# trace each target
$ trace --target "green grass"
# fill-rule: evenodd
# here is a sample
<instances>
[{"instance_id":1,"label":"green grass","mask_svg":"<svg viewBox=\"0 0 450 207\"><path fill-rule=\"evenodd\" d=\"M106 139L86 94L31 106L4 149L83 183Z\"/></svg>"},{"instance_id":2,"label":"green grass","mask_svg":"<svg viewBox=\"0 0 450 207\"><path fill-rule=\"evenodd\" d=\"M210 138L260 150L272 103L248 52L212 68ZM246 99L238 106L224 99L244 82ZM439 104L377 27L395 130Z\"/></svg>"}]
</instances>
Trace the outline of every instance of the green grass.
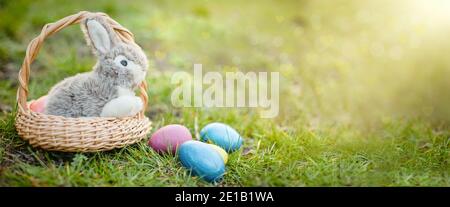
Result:
<instances>
[{"instance_id":1,"label":"green grass","mask_svg":"<svg viewBox=\"0 0 450 207\"><path fill-rule=\"evenodd\" d=\"M274 124L261 121L242 123L241 119L233 117L225 119L236 128L247 138L243 150L231 154L224 180L218 186L381 186L449 186L449 142L447 134L430 131L427 126L419 123L406 123L386 122L383 134L366 136L366 134L356 133L346 128L331 128L326 131L315 131L305 130L299 133L294 133L281 129ZM2 124L2 128L6 128L7 139L3 139L1 146L5 147L1 157L3 166L0 184L18 186L203 186L212 185L190 176L175 157L158 155L143 142L126 148L109 152L81 154L51 153L32 148L18 139L10 119L9 123ZM199 115L202 124L213 118L207 115ZM190 118L181 118L179 123L185 119L189 127Z\"/></svg>"},{"instance_id":2,"label":"green grass","mask_svg":"<svg viewBox=\"0 0 450 207\"><path fill-rule=\"evenodd\" d=\"M257 4L235 1L195 1L191 2L165 1L141 1L125 4L115 1L76 2L60 4L53 0L39 1L20 0L0 2L0 171L0 186L213 186L198 178L190 176L175 156L157 154L146 145L147 140L121 149L96 153L66 153L48 152L32 147L18 137L14 127L16 77L28 42L39 33L43 25L80 10L104 11L133 32L151 61L148 77L150 102L146 114L154 123L152 132L162 126L173 123L184 124L195 134L197 129L211 122L224 122L235 128L244 138L244 148L231 154L224 179L218 186L450 186L450 86L447 79L450 75L450 62L445 55L450 51L450 42L445 40L450 32L436 20L406 21L412 16L421 14L408 9L411 1L400 1L395 4L379 1L285 1L281 2L261 1ZM193 63L202 63L204 71L280 71L280 115L273 119L261 119L257 109L174 108L169 97L175 86L170 84L171 75L177 71L192 72ZM30 100L46 94L50 87L67 76L89 70L96 61L84 43L78 26L65 29L47 40L32 68L30 84Z\"/></svg>"}]
</instances>

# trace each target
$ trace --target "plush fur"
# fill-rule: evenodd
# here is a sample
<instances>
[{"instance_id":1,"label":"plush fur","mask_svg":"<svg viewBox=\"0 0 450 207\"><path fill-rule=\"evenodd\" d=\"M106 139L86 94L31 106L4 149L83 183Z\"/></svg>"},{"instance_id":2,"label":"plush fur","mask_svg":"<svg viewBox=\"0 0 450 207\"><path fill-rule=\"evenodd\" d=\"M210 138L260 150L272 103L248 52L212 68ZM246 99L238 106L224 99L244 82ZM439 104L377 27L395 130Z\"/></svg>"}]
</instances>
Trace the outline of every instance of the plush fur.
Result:
<instances>
[{"instance_id":1,"label":"plush fur","mask_svg":"<svg viewBox=\"0 0 450 207\"><path fill-rule=\"evenodd\" d=\"M57 84L50 90L46 107L44 113L52 115L58 115L68 117L94 117L98 116L113 117L121 117L134 115L142 109L143 105L140 99L134 95L134 91L139 84L145 79L148 63L147 57L139 46L122 42L102 17L97 17L85 20L81 25L87 41L98 58L98 60L92 71L67 78ZM126 67L121 64L121 61L127 61Z\"/></svg>"}]
</instances>

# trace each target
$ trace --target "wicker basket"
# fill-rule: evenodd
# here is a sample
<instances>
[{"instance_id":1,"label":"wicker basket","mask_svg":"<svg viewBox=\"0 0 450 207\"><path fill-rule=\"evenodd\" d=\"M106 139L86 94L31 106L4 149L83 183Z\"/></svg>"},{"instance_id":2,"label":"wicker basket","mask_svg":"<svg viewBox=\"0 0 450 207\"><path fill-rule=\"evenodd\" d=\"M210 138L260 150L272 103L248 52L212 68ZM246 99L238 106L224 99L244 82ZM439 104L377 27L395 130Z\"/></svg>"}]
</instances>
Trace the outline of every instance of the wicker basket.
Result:
<instances>
[{"instance_id":1,"label":"wicker basket","mask_svg":"<svg viewBox=\"0 0 450 207\"><path fill-rule=\"evenodd\" d=\"M104 151L123 147L127 145L135 143L145 138L151 128L151 123L149 119L144 116L145 107L139 114L133 117L117 118L98 117L90 118L70 118L59 116L48 115L31 111L27 103L28 89L28 84L31 64L36 57L45 39L70 25L80 23L83 19L97 15L104 16L122 41L132 44L134 44L133 34L105 14L82 11L78 13L64 18L56 22L44 25L40 35L33 39L28 46L26 51L26 55L20 70L18 79L20 84L18 89L17 96L18 108L15 125L18 133L22 139L27 140L32 146L52 151L75 152L87 152ZM146 84L144 80L140 85L140 95L146 107L148 99L146 89Z\"/></svg>"}]
</instances>

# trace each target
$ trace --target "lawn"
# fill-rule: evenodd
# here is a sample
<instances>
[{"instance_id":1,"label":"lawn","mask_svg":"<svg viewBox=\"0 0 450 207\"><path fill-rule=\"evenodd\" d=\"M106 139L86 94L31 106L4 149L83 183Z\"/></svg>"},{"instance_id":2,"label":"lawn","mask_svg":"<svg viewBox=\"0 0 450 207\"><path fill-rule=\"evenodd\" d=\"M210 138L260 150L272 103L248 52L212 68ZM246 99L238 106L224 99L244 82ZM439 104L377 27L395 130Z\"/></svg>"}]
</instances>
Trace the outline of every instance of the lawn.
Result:
<instances>
[{"instance_id":1,"label":"lawn","mask_svg":"<svg viewBox=\"0 0 450 207\"><path fill-rule=\"evenodd\" d=\"M17 0L0 2L0 186L450 186L450 61L448 57L450 50L450 18L446 11L450 6L437 0L428 1L342 0L257 1L135 1L127 3L120 1L89 1ZM31 147L17 135L14 126L16 106L17 74L23 59L26 47L33 37L38 35L43 25L81 10L105 12L133 32L137 43L143 47L151 63L147 77L149 88L149 103L146 114L153 122L152 132L165 125L174 123L186 125L194 136L205 125L212 122L224 122L235 128L244 138L244 145L240 150L230 154L224 179L219 184L210 184L190 175L176 157L158 154L147 146L148 139L127 147L106 152L88 153L71 153L49 152ZM171 75L178 71L193 72L193 64L202 64L204 72L215 71L222 73L229 71L264 71L280 73L280 95L279 116L269 119L260 117L258 108L184 108L172 106L171 95L176 85L171 84ZM89 71L96 62L85 43L79 26L71 26L48 39L32 66L30 84L30 100L46 94L51 87L64 78L80 72Z\"/></svg>"}]
</instances>

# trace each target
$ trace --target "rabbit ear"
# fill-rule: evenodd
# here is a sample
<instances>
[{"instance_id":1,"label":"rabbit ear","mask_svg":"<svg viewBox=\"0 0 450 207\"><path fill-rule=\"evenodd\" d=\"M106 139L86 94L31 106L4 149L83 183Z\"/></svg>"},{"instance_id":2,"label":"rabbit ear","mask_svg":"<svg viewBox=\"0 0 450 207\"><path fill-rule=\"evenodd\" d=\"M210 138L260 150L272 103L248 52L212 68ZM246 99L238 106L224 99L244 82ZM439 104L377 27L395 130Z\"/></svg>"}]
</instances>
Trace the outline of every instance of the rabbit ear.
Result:
<instances>
[{"instance_id":1,"label":"rabbit ear","mask_svg":"<svg viewBox=\"0 0 450 207\"><path fill-rule=\"evenodd\" d=\"M117 36L111 28L105 23L103 19L95 18L91 19L86 19L84 23L84 27L83 29L85 33L88 44L92 46L96 52L100 54L104 54L111 50L111 49L115 44L118 40Z\"/></svg>"}]
</instances>

